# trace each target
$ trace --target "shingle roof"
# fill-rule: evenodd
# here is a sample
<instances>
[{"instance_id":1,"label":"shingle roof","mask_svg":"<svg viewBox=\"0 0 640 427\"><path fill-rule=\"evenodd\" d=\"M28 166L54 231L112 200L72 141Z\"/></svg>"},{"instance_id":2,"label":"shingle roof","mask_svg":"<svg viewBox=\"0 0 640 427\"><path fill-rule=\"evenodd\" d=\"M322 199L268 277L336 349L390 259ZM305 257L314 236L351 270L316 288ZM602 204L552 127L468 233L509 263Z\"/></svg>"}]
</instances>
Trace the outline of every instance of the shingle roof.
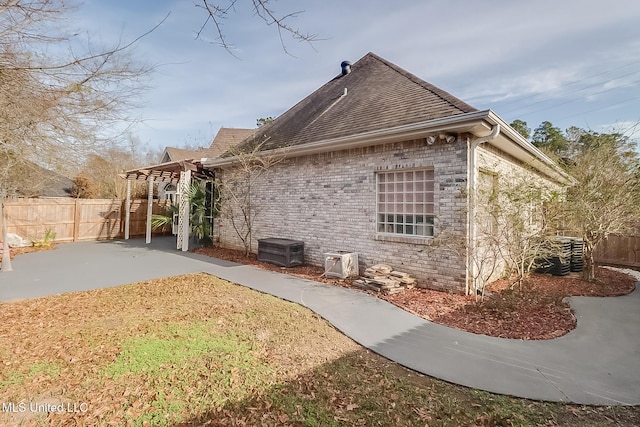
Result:
<instances>
[{"instance_id":1,"label":"shingle roof","mask_svg":"<svg viewBox=\"0 0 640 427\"><path fill-rule=\"evenodd\" d=\"M217 158L227 151L231 148L234 147L255 133L257 129L229 128L222 127L219 130L211 144L208 150L209 154L208 158Z\"/></svg>"},{"instance_id":2,"label":"shingle roof","mask_svg":"<svg viewBox=\"0 0 640 427\"><path fill-rule=\"evenodd\" d=\"M71 179L56 172L45 168L33 162L24 159L17 161L11 169L7 171L9 182L15 184L9 188L9 194L24 197L71 197L71 191L74 183ZM5 159L0 159L1 166L6 167Z\"/></svg>"},{"instance_id":3,"label":"shingle roof","mask_svg":"<svg viewBox=\"0 0 640 427\"><path fill-rule=\"evenodd\" d=\"M380 57L373 53L369 53L351 66L351 72L345 75L339 75L324 85L267 125L258 129L254 138L247 139L243 145L253 144L264 141L263 150L306 144L323 140L347 136L476 111L476 109L455 97Z\"/></svg>"},{"instance_id":4,"label":"shingle roof","mask_svg":"<svg viewBox=\"0 0 640 427\"><path fill-rule=\"evenodd\" d=\"M204 152L209 150L204 148L200 148L196 150L191 150L179 148L171 147L165 147L165 154L169 156L163 156L162 162L178 161L182 160L193 159L197 158L208 157Z\"/></svg>"},{"instance_id":5,"label":"shingle roof","mask_svg":"<svg viewBox=\"0 0 640 427\"><path fill-rule=\"evenodd\" d=\"M196 159L205 158L209 158L214 159L219 157L228 150L235 146L254 133L257 129L229 128L221 127L212 142L209 148L202 147L195 150L191 150L172 147L166 147L161 162L167 162Z\"/></svg>"}]
</instances>

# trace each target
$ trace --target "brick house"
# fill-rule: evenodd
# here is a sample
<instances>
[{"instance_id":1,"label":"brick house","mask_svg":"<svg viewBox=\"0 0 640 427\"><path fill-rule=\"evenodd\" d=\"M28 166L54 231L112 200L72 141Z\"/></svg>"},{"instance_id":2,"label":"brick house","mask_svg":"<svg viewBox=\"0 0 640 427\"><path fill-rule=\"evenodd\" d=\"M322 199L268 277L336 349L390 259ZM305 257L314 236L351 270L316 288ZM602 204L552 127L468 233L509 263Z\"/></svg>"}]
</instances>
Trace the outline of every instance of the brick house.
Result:
<instances>
[{"instance_id":1,"label":"brick house","mask_svg":"<svg viewBox=\"0 0 640 427\"><path fill-rule=\"evenodd\" d=\"M261 211L254 220L253 239L277 237L304 241L305 258L308 263L323 265L324 253L339 250L357 251L361 268L383 261L418 278L423 286L467 293L473 288L470 271L473 267L465 251L443 250L437 245L438 237L472 239L476 228L478 205L471 196L479 185L508 170L528 174L554 188L570 183L569 177L552 161L490 110L480 111L371 52L352 65L344 61L341 73L244 141L238 147L248 150L259 145L260 154L280 159L252 185L252 202ZM203 167L213 169L220 180L233 174L238 159L232 152L217 159L202 159ZM241 243L227 219L220 217L215 230L222 246L239 248Z\"/></svg>"}]
</instances>

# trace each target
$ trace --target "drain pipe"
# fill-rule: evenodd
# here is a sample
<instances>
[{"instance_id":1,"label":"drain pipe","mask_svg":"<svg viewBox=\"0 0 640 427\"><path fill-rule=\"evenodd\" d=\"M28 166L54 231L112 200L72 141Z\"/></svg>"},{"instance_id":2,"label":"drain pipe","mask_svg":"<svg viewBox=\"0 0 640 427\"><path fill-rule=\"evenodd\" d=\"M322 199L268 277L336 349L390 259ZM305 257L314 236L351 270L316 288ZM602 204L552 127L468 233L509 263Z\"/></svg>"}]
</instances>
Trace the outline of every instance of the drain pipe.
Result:
<instances>
[{"instance_id":1,"label":"drain pipe","mask_svg":"<svg viewBox=\"0 0 640 427\"><path fill-rule=\"evenodd\" d=\"M500 124L495 124L489 134L485 136L476 138L471 141L468 148L467 193L467 219L468 223L467 250L466 289L466 293L470 294L472 290L471 286L473 285L473 290L476 290L475 277L476 264L473 261L472 257L476 239L476 223L475 218L477 191L477 149L480 145L496 138L500 132Z\"/></svg>"}]
</instances>

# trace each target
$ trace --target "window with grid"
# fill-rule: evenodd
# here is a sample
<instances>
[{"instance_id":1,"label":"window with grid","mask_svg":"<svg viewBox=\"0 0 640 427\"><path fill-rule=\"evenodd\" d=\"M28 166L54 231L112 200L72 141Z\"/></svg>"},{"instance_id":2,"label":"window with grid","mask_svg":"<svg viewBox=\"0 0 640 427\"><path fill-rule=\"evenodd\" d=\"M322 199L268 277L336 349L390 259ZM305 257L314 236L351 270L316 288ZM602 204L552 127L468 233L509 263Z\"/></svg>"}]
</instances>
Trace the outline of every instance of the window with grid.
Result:
<instances>
[{"instance_id":1,"label":"window with grid","mask_svg":"<svg viewBox=\"0 0 640 427\"><path fill-rule=\"evenodd\" d=\"M415 170L411 171L404 171L382 172L377 173L377 231L381 233L387 233L416 236L433 236L434 232L434 175L433 170Z\"/></svg>"}]
</instances>

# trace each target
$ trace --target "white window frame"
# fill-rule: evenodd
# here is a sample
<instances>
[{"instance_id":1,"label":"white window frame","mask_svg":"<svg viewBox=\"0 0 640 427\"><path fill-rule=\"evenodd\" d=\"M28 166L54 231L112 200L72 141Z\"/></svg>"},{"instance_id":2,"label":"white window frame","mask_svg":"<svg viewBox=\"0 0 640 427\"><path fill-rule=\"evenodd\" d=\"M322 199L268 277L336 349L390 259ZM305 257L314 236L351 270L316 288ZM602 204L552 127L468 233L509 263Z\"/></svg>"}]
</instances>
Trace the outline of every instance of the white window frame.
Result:
<instances>
[{"instance_id":1,"label":"white window frame","mask_svg":"<svg viewBox=\"0 0 640 427\"><path fill-rule=\"evenodd\" d=\"M177 194L177 188L175 185L171 184L167 184L165 187L163 194L163 200L169 200L171 204L176 204L178 199ZM172 188L171 190L167 190L167 188Z\"/></svg>"},{"instance_id":2,"label":"white window frame","mask_svg":"<svg viewBox=\"0 0 640 427\"><path fill-rule=\"evenodd\" d=\"M376 231L378 235L397 236L412 238L429 238L435 235L435 178L433 168L422 168L420 169L401 169L390 171L377 171L376 176Z\"/></svg>"}]
</instances>

